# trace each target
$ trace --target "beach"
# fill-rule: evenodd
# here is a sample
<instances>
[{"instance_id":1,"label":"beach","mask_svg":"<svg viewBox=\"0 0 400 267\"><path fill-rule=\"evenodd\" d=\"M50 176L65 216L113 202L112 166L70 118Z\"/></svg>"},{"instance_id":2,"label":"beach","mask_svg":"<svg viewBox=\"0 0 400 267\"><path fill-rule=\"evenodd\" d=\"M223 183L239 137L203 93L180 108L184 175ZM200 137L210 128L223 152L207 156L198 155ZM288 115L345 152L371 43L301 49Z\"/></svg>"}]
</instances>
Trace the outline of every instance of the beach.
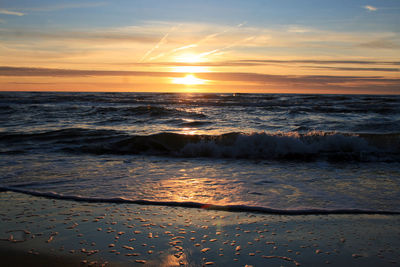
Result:
<instances>
[{"instance_id":1,"label":"beach","mask_svg":"<svg viewBox=\"0 0 400 267\"><path fill-rule=\"evenodd\" d=\"M394 266L400 263L400 158L399 97L355 95L350 96L320 95L109 93L62 93L2 92L0 96L2 127L0 134L0 257L7 266L129 266L133 265L160 266L322 266Z\"/></svg>"},{"instance_id":2,"label":"beach","mask_svg":"<svg viewBox=\"0 0 400 267\"><path fill-rule=\"evenodd\" d=\"M11 192L0 192L0 208L1 230L0 253L3 262L10 266L142 266L202 266L206 265L223 266L351 266L397 266L400 258L400 215L350 215L281 215L244 212L234 212L192 208L146 205L106 203L94 203L46 198Z\"/></svg>"},{"instance_id":3,"label":"beach","mask_svg":"<svg viewBox=\"0 0 400 267\"><path fill-rule=\"evenodd\" d=\"M373 267L400 266L400 0L338 1L299 0L279 1L254 0L206 1L180 0L159 1L155 0L135 1L5 0L0 3L0 266L66 267L107 266L115 267L136 266L210 266L235 267L360 266Z\"/></svg>"}]
</instances>

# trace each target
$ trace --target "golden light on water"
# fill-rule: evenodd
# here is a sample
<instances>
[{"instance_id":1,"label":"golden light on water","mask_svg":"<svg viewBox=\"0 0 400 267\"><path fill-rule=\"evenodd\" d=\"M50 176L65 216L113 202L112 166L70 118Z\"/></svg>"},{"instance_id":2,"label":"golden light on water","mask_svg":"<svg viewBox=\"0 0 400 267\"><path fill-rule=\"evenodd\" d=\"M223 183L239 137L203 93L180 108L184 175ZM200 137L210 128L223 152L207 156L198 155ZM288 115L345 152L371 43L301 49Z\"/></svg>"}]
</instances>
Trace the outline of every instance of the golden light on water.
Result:
<instances>
[{"instance_id":1,"label":"golden light on water","mask_svg":"<svg viewBox=\"0 0 400 267\"><path fill-rule=\"evenodd\" d=\"M197 134L198 130L197 132L197 128L186 128L186 127L182 129L182 134L187 135L192 135Z\"/></svg>"},{"instance_id":2,"label":"golden light on water","mask_svg":"<svg viewBox=\"0 0 400 267\"><path fill-rule=\"evenodd\" d=\"M220 194L221 192L225 192L225 188L218 184L213 184L213 181L211 179L199 177L195 177L191 174L185 169L180 169L179 172L180 176L167 179L160 181L161 188L179 188L179 190L159 192L159 197L164 196L172 201L180 202L184 202L213 203L220 205L227 205L231 203L239 204L228 194ZM232 194L241 194L241 188L239 187L235 188L231 187L229 189Z\"/></svg>"}]
</instances>

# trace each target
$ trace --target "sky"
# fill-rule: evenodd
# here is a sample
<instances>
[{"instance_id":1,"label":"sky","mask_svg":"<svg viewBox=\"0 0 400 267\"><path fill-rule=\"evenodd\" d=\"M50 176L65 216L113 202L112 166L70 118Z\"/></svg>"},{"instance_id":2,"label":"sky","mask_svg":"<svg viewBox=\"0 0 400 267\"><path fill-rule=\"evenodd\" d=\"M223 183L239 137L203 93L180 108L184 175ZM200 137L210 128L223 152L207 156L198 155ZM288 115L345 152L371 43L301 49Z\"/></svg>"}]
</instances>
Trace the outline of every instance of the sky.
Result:
<instances>
[{"instance_id":1,"label":"sky","mask_svg":"<svg viewBox=\"0 0 400 267\"><path fill-rule=\"evenodd\" d=\"M260 0L112 0L98 1L0 0L0 91L87 91L182 92L249 93L318 93L341 94L400 94L400 0L345 1L341 0L282 0L278 1Z\"/></svg>"}]
</instances>

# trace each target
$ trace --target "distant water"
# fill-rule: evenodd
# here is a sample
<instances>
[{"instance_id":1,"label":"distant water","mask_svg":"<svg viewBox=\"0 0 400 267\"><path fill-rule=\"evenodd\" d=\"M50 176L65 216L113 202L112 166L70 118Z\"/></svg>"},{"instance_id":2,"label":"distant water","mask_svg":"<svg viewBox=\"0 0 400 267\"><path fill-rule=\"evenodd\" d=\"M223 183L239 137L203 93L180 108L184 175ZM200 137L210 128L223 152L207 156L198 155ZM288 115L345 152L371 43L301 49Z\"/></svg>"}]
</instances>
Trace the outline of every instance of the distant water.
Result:
<instances>
[{"instance_id":1,"label":"distant water","mask_svg":"<svg viewBox=\"0 0 400 267\"><path fill-rule=\"evenodd\" d=\"M110 200L115 199L188 202L270 208L278 210L339 210L400 211L400 96L249 94L172 94L150 93L46 93L2 92L0 96L0 187L28 192L39 192L51 195Z\"/></svg>"}]
</instances>

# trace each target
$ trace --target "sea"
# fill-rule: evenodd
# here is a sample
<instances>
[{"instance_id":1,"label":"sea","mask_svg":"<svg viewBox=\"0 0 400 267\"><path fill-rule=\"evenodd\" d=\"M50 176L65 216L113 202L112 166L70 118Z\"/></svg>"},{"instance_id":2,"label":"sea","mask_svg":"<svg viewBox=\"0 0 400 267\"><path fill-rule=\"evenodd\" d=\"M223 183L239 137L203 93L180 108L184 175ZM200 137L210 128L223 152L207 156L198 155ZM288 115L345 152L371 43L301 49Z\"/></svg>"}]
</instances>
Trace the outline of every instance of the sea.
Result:
<instances>
[{"instance_id":1,"label":"sea","mask_svg":"<svg viewBox=\"0 0 400 267\"><path fill-rule=\"evenodd\" d=\"M56 92L0 92L0 191L12 191L55 198L89 201L116 202L220 208L279 213L339 213L343 212L400 213L400 96L384 95L231 94L173 93L98 93Z\"/></svg>"}]
</instances>

